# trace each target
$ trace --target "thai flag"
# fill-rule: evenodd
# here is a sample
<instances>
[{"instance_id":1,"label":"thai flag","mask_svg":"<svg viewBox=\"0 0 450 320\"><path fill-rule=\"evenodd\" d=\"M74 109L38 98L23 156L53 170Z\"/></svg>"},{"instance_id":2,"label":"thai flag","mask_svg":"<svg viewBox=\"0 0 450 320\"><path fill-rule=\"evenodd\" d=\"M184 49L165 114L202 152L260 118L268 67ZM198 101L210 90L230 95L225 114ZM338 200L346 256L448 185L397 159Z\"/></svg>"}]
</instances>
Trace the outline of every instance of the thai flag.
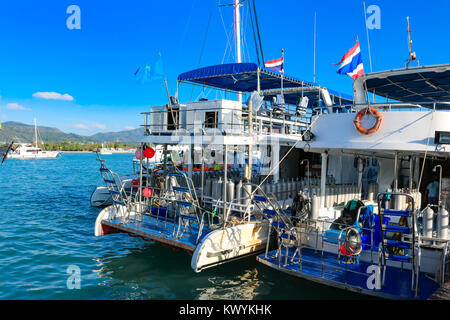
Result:
<instances>
[{"instance_id":1,"label":"thai flag","mask_svg":"<svg viewBox=\"0 0 450 320\"><path fill-rule=\"evenodd\" d=\"M347 74L355 80L364 74L364 69L360 49L359 41L357 41L356 45L352 48L344 55L342 59L337 65L341 65L337 73L340 74Z\"/></svg>"},{"instance_id":2,"label":"thai flag","mask_svg":"<svg viewBox=\"0 0 450 320\"><path fill-rule=\"evenodd\" d=\"M278 59L265 62L264 64L265 68L275 71L279 72L284 73L284 57Z\"/></svg>"}]
</instances>

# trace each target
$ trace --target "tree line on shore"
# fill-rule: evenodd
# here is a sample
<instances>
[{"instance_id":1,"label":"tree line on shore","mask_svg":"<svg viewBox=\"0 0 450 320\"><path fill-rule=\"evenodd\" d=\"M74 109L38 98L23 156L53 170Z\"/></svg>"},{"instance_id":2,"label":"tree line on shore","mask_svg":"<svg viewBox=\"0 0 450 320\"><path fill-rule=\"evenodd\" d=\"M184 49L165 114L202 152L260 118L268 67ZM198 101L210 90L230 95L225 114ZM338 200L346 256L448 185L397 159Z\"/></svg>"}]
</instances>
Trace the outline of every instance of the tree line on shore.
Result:
<instances>
[{"instance_id":1,"label":"tree line on shore","mask_svg":"<svg viewBox=\"0 0 450 320\"><path fill-rule=\"evenodd\" d=\"M90 151L95 152L97 149L102 149L102 143L88 143L72 142L66 141L64 142L46 142L39 145L43 150L54 151ZM103 147L109 149L113 148L116 149L121 148L123 149L128 148L136 148L136 145L129 144L125 144L118 142L103 142Z\"/></svg>"}]
</instances>

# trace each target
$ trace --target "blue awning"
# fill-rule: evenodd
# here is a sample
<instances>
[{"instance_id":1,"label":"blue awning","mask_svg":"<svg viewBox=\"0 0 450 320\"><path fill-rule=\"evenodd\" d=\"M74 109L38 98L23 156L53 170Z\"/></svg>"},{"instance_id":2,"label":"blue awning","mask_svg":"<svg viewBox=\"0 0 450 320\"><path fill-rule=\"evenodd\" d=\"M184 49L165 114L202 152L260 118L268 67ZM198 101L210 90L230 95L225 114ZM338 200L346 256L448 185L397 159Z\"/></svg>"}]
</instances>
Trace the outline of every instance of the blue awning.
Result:
<instances>
[{"instance_id":1,"label":"blue awning","mask_svg":"<svg viewBox=\"0 0 450 320\"><path fill-rule=\"evenodd\" d=\"M305 81L300 80L265 68L260 68L255 63L231 63L229 64L223 64L205 67L183 73L178 76L178 81L186 81L212 87L239 92L251 92L257 90L257 74L259 68L260 84L260 90L273 89L281 87L281 81L283 81L283 88L289 88L302 86L312 86L315 84Z\"/></svg>"},{"instance_id":2,"label":"blue awning","mask_svg":"<svg viewBox=\"0 0 450 320\"><path fill-rule=\"evenodd\" d=\"M380 96L397 101L411 103L429 102L431 104L423 104L424 107L433 108L433 103L436 103L436 108L441 109L450 109L449 105L441 102L450 102L450 64L442 65L418 67L406 69L393 70L368 74L363 76L367 86L368 91L372 92Z\"/></svg>"},{"instance_id":3,"label":"blue awning","mask_svg":"<svg viewBox=\"0 0 450 320\"><path fill-rule=\"evenodd\" d=\"M283 89L309 87L314 88L319 88L318 84L294 78L275 71L259 67L254 63L229 63L204 67L183 73L178 76L178 81L185 81L211 87L239 92L252 92L257 90L258 72L259 70L260 87L260 91L280 89L282 86ZM336 104L350 104L353 100L352 96L343 94L333 90L328 90ZM297 104L300 95L300 92L292 93L287 92L283 94L287 103ZM316 93L306 93L309 97L314 99L314 95L318 95L317 91Z\"/></svg>"}]
</instances>

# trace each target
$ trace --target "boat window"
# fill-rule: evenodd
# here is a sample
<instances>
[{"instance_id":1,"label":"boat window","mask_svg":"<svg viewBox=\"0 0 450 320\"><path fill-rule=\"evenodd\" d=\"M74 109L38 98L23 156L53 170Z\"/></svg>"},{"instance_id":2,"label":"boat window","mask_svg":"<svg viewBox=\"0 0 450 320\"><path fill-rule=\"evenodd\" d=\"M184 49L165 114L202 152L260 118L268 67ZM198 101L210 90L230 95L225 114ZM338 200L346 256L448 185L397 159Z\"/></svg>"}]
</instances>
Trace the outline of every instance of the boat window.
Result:
<instances>
[{"instance_id":1,"label":"boat window","mask_svg":"<svg viewBox=\"0 0 450 320\"><path fill-rule=\"evenodd\" d=\"M176 130L179 124L179 110L171 109L173 110L168 110L168 115L167 120L168 118L167 130Z\"/></svg>"},{"instance_id":2,"label":"boat window","mask_svg":"<svg viewBox=\"0 0 450 320\"><path fill-rule=\"evenodd\" d=\"M205 112L205 116L204 127L207 128L217 128L218 112L216 111L214 112Z\"/></svg>"}]
</instances>

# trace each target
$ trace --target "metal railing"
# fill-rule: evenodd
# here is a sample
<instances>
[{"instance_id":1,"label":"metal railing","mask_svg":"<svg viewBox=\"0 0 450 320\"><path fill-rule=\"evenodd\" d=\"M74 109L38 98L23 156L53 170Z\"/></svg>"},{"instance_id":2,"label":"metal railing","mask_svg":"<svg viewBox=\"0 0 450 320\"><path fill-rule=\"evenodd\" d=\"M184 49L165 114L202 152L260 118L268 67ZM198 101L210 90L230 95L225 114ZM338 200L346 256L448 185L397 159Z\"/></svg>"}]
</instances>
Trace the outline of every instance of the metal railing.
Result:
<instances>
[{"instance_id":1,"label":"metal railing","mask_svg":"<svg viewBox=\"0 0 450 320\"><path fill-rule=\"evenodd\" d=\"M355 113L367 107L372 107L380 110L386 112L392 111L409 110L429 111L434 110L439 110L438 107L444 105L450 107L450 102L442 101L432 101L434 102L427 101L423 102L417 101L419 102L404 103L406 102L393 102L361 104L352 104L325 106L315 107L312 111L313 115L323 114L338 113Z\"/></svg>"},{"instance_id":2,"label":"metal railing","mask_svg":"<svg viewBox=\"0 0 450 320\"><path fill-rule=\"evenodd\" d=\"M203 107L198 109L172 106L172 109L166 106L154 106L155 110L140 113L144 116L144 135L149 136L178 136L207 135L211 136L236 135L245 135L249 132L248 124L249 120L248 113L248 108L244 105L242 109L225 107L221 108L214 107L208 108ZM252 114L253 126L253 134L264 135L281 134L300 135L302 130L306 128L309 123L309 117L297 114L289 110L285 111L276 110L265 108L261 108L257 113ZM211 118L207 118L207 114L214 114ZM172 121L175 117L176 121Z\"/></svg>"}]
</instances>

